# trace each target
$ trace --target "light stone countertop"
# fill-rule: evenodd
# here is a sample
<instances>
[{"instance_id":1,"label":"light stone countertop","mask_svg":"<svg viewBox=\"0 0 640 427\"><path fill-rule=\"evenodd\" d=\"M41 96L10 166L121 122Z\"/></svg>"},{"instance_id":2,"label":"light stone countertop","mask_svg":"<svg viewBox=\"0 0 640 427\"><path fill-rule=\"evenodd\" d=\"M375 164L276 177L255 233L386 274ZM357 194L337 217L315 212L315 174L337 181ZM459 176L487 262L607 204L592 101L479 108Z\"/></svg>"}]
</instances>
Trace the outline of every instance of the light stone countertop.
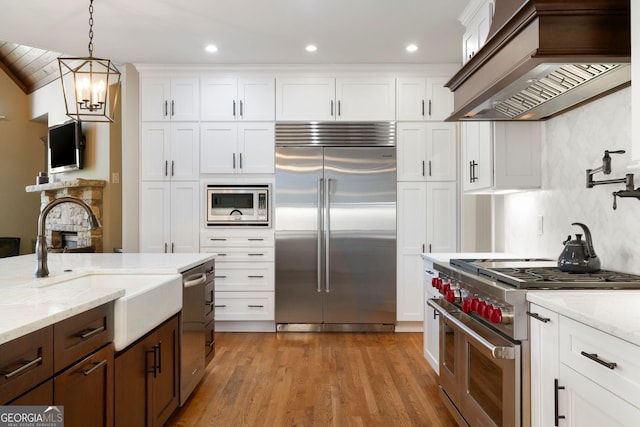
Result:
<instances>
[{"instance_id":1,"label":"light stone countertop","mask_svg":"<svg viewBox=\"0 0 640 427\"><path fill-rule=\"evenodd\" d=\"M178 254L114 254L100 254L67 253L63 254L48 254L49 278L34 278L36 263L34 254L0 259L0 340L0 344L4 343L124 296L126 291L121 288L97 288L79 289L75 286L63 283L70 279L96 274L176 275L216 257L215 254L206 253Z\"/></svg>"},{"instance_id":2,"label":"light stone countertop","mask_svg":"<svg viewBox=\"0 0 640 427\"><path fill-rule=\"evenodd\" d=\"M463 259L484 258L509 259L510 258L523 258L513 254L501 252L470 252L448 253L422 253L421 256L424 259L434 262L448 262L452 259L459 258Z\"/></svg>"},{"instance_id":3,"label":"light stone countertop","mask_svg":"<svg viewBox=\"0 0 640 427\"><path fill-rule=\"evenodd\" d=\"M640 290L555 290L553 291L527 291L527 300L572 319L627 341L633 344L640 346L640 301Z\"/></svg>"}]
</instances>

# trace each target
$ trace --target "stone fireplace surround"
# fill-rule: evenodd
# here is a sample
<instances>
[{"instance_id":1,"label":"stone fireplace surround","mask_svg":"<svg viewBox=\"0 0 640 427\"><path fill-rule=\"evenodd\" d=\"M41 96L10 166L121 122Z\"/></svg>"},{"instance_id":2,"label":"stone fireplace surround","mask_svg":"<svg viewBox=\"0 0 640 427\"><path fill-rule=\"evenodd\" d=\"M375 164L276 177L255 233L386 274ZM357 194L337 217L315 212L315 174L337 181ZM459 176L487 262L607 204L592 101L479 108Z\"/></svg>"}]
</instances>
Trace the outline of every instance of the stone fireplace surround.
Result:
<instances>
[{"instance_id":1,"label":"stone fireplace surround","mask_svg":"<svg viewBox=\"0 0 640 427\"><path fill-rule=\"evenodd\" d=\"M59 242L52 243L52 231L73 233L77 233L77 249L93 247L95 252L103 252L103 229L89 230L86 211L76 204L68 203L62 203L51 210L46 218L45 227L45 234L48 247L58 246ZM74 179L74 180L27 186L26 192L41 192L41 210L49 203L58 198L68 196L79 198L86 202L93 210L98 220L102 222L103 198L103 190L107 181L97 180Z\"/></svg>"}]
</instances>

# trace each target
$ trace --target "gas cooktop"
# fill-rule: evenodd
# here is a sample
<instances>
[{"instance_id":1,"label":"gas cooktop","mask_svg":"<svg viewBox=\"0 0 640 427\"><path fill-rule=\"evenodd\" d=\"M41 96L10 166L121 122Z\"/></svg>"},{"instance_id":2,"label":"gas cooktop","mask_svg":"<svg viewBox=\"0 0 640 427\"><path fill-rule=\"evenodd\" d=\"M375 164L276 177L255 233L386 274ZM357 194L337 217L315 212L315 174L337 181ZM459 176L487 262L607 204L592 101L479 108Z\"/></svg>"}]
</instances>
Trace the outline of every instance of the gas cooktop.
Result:
<instances>
[{"instance_id":1,"label":"gas cooktop","mask_svg":"<svg viewBox=\"0 0 640 427\"><path fill-rule=\"evenodd\" d=\"M605 270L601 270L594 273L570 273L560 271L555 260L530 258L528 259L451 259L450 264L460 269L477 275L484 276L520 289L629 289L640 288L640 276L636 275Z\"/></svg>"}]
</instances>

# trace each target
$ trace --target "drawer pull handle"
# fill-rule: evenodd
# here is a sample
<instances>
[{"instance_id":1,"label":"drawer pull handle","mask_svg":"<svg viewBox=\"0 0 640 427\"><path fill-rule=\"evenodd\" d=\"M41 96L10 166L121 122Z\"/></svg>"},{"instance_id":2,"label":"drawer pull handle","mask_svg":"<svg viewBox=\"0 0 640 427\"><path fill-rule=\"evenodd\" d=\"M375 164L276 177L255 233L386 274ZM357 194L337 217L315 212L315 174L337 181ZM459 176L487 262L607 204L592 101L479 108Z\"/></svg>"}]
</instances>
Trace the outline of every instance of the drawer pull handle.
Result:
<instances>
[{"instance_id":1,"label":"drawer pull handle","mask_svg":"<svg viewBox=\"0 0 640 427\"><path fill-rule=\"evenodd\" d=\"M209 341L211 342L206 343L206 346L210 349L212 349L214 346L214 341Z\"/></svg>"},{"instance_id":2,"label":"drawer pull handle","mask_svg":"<svg viewBox=\"0 0 640 427\"><path fill-rule=\"evenodd\" d=\"M104 325L97 328L90 330L87 332L78 335L79 338L84 339L88 338L96 334L105 330L105 326Z\"/></svg>"},{"instance_id":3,"label":"drawer pull handle","mask_svg":"<svg viewBox=\"0 0 640 427\"><path fill-rule=\"evenodd\" d=\"M210 238L210 241L227 241L227 239L225 238Z\"/></svg>"},{"instance_id":4,"label":"drawer pull handle","mask_svg":"<svg viewBox=\"0 0 640 427\"><path fill-rule=\"evenodd\" d=\"M93 365L95 365L91 368L87 370L82 370L81 372L84 376L88 376L89 375L101 367L107 364L107 360L106 359L99 362L94 362Z\"/></svg>"},{"instance_id":5,"label":"drawer pull handle","mask_svg":"<svg viewBox=\"0 0 640 427\"><path fill-rule=\"evenodd\" d=\"M218 253L217 255L223 257L228 255L225 253Z\"/></svg>"},{"instance_id":6,"label":"drawer pull handle","mask_svg":"<svg viewBox=\"0 0 640 427\"><path fill-rule=\"evenodd\" d=\"M560 390L564 390L565 388L564 386L560 386L559 383L558 379L554 379L554 409L555 421L554 426L557 427L559 426L559 419L563 419L567 418L563 415L559 415L559 400L558 391Z\"/></svg>"},{"instance_id":7,"label":"drawer pull handle","mask_svg":"<svg viewBox=\"0 0 640 427\"><path fill-rule=\"evenodd\" d=\"M31 361L26 362L22 362L23 366L9 373L4 373L5 379L9 379L17 375L42 362L43 358L41 356Z\"/></svg>"},{"instance_id":8,"label":"drawer pull handle","mask_svg":"<svg viewBox=\"0 0 640 427\"><path fill-rule=\"evenodd\" d=\"M248 241L263 241L266 239L262 238L248 238Z\"/></svg>"},{"instance_id":9,"label":"drawer pull handle","mask_svg":"<svg viewBox=\"0 0 640 427\"><path fill-rule=\"evenodd\" d=\"M588 353L584 351L581 351L581 355L586 357L612 370L616 368L617 367L617 363L611 362L607 362L599 358L597 354L595 353Z\"/></svg>"},{"instance_id":10,"label":"drawer pull handle","mask_svg":"<svg viewBox=\"0 0 640 427\"><path fill-rule=\"evenodd\" d=\"M249 253L248 256L263 256L266 254L262 253Z\"/></svg>"},{"instance_id":11,"label":"drawer pull handle","mask_svg":"<svg viewBox=\"0 0 640 427\"><path fill-rule=\"evenodd\" d=\"M225 308L228 306L224 305L216 305L213 307L218 308Z\"/></svg>"},{"instance_id":12,"label":"drawer pull handle","mask_svg":"<svg viewBox=\"0 0 640 427\"><path fill-rule=\"evenodd\" d=\"M526 314L531 317L535 319L543 322L546 323L550 322L552 320L549 318L542 317L537 313L535 313L529 312L527 310Z\"/></svg>"},{"instance_id":13,"label":"drawer pull handle","mask_svg":"<svg viewBox=\"0 0 640 427\"><path fill-rule=\"evenodd\" d=\"M207 301L209 302L205 302L205 306L209 306L211 309L211 307L215 307L215 301Z\"/></svg>"},{"instance_id":14,"label":"drawer pull handle","mask_svg":"<svg viewBox=\"0 0 640 427\"><path fill-rule=\"evenodd\" d=\"M225 275L216 275L215 278L218 279L224 279L228 277Z\"/></svg>"},{"instance_id":15,"label":"drawer pull handle","mask_svg":"<svg viewBox=\"0 0 640 427\"><path fill-rule=\"evenodd\" d=\"M246 277L251 278L264 278L264 276L262 275L249 275Z\"/></svg>"},{"instance_id":16,"label":"drawer pull handle","mask_svg":"<svg viewBox=\"0 0 640 427\"><path fill-rule=\"evenodd\" d=\"M253 305L249 304L248 307L251 308L264 308L264 305Z\"/></svg>"}]
</instances>

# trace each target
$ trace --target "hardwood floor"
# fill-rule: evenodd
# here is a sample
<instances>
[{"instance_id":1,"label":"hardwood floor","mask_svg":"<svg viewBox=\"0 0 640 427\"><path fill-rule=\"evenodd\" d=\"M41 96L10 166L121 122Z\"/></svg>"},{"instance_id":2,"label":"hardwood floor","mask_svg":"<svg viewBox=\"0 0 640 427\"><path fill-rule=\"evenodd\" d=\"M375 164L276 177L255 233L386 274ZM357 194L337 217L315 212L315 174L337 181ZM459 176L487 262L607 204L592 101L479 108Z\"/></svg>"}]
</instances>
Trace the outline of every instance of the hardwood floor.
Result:
<instances>
[{"instance_id":1,"label":"hardwood floor","mask_svg":"<svg viewBox=\"0 0 640 427\"><path fill-rule=\"evenodd\" d=\"M437 377L423 357L421 333L219 333L216 336L216 355L208 367L205 377L184 406L176 411L166 425L173 426L411 426L454 427L455 423L441 402L437 387Z\"/></svg>"}]
</instances>

